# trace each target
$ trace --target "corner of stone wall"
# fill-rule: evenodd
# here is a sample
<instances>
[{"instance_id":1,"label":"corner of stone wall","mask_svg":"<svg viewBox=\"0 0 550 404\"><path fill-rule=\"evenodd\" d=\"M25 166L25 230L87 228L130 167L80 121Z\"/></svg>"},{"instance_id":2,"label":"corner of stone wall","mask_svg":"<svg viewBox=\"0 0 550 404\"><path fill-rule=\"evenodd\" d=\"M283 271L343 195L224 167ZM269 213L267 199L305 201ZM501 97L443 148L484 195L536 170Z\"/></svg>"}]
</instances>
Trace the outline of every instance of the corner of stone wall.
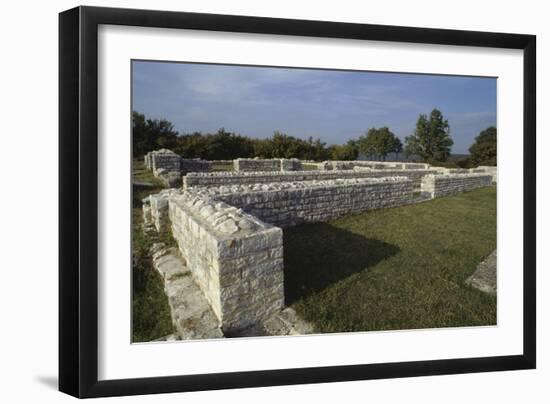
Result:
<instances>
[{"instance_id":1,"label":"corner of stone wall","mask_svg":"<svg viewBox=\"0 0 550 404\"><path fill-rule=\"evenodd\" d=\"M215 200L198 192L186 192L169 199L169 213L174 237L196 281L210 303L225 332L236 332L251 326L284 307L283 242L281 229L267 224L237 208Z\"/></svg>"}]
</instances>

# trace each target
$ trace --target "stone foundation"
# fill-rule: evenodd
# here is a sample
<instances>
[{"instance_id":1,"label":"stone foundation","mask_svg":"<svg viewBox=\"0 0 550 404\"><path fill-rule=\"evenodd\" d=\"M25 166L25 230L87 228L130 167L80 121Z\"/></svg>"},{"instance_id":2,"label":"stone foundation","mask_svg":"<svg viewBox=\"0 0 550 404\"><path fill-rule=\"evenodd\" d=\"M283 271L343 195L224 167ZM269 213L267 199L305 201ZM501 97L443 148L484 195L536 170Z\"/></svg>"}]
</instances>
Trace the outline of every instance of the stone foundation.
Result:
<instances>
[{"instance_id":1,"label":"stone foundation","mask_svg":"<svg viewBox=\"0 0 550 404\"><path fill-rule=\"evenodd\" d=\"M284 307L283 266L283 242L281 229L262 222L239 209L207 197L187 192L169 199L169 212L173 235L196 281L212 308L219 321L224 332L232 333L250 327Z\"/></svg>"},{"instance_id":2,"label":"stone foundation","mask_svg":"<svg viewBox=\"0 0 550 404\"><path fill-rule=\"evenodd\" d=\"M146 197L142 201L142 206L144 222L145 226L153 225L158 232L165 232L171 229L169 214L169 199L177 195L181 194L181 191L174 189L167 189L169 190L164 190L156 194L152 194Z\"/></svg>"},{"instance_id":3,"label":"stone foundation","mask_svg":"<svg viewBox=\"0 0 550 404\"><path fill-rule=\"evenodd\" d=\"M352 170L356 167L368 168L378 170L426 170L431 168L430 164L420 163L392 162L368 161L357 160L345 161L328 160L317 164L318 168L321 170Z\"/></svg>"},{"instance_id":4,"label":"stone foundation","mask_svg":"<svg viewBox=\"0 0 550 404\"><path fill-rule=\"evenodd\" d=\"M299 159L235 159L233 162L235 171L242 172L259 172L282 171L297 171L302 170L302 165Z\"/></svg>"},{"instance_id":5,"label":"stone foundation","mask_svg":"<svg viewBox=\"0 0 550 404\"><path fill-rule=\"evenodd\" d=\"M287 182L344 179L376 178L396 176L405 176L413 181L413 186L419 188L422 176L436 173L436 170L387 170L356 169L354 170L343 170L325 171L317 170L305 171L283 172L278 171L274 172L223 172L201 173L190 173L183 178L183 189L194 187L210 187L264 183Z\"/></svg>"},{"instance_id":6,"label":"stone foundation","mask_svg":"<svg viewBox=\"0 0 550 404\"><path fill-rule=\"evenodd\" d=\"M352 170L304 171L190 173L183 178L184 188L164 190L143 200L143 213L146 226L153 226L160 232L171 231L194 281L204 295L225 335L246 335L245 331L260 328L271 329L281 316L284 304L283 241L281 228L308 222L326 221L345 215L376 209L418 203L427 199L412 196L414 189L420 187L423 194L430 198L449 195L491 185L493 175L484 173L433 175L439 170L400 169L356 167Z\"/></svg>"},{"instance_id":7,"label":"stone foundation","mask_svg":"<svg viewBox=\"0 0 550 404\"><path fill-rule=\"evenodd\" d=\"M235 159L233 162L235 171L246 172L253 172L276 171L280 171L281 164L279 159Z\"/></svg>"},{"instance_id":8,"label":"stone foundation","mask_svg":"<svg viewBox=\"0 0 550 404\"><path fill-rule=\"evenodd\" d=\"M281 171L302 171L303 169L302 162L298 159L295 158L291 159L280 159L281 169Z\"/></svg>"},{"instance_id":9,"label":"stone foundation","mask_svg":"<svg viewBox=\"0 0 550 404\"><path fill-rule=\"evenodd\" d=\"M180 162L180 169L182 176L190 172L207 172L211 171L212 162L208 161L199 159L184 159L182 158Z\"/></svg>"},{"instance_id":10,"label":"stone foundation","mask_svg":"<svg viewBox=\"0 0 550 404\"><path fill-rule=\"evenodd\" d=\"M421 194L428 195L433 198L452 195L491 185L493 176L485 174L449 174L447 175L427 175L422 178L421 187Z\"/></svg>"},{"instance_id":11,"label":"stone foundation","mask_svg":"<svg viewBox=\"0 0 550 404\"><path fill-rule=\"evenodd\" d=\"M316 222L325 221L349 214L375 209L403 205L412 203L413 193L413 186L412 181L404 177L388 177L377 179L346 179L319 181L308 181L293 183L288 182L265 184L223 186L214 188L191 190L240 208L263 221L283 227L287 227L306 222Z\"/></svg>"},{"instance_id":12,"label":"stone foundation","mask_svg":"<svg viewBox=\"0 0 550 404\"><path fill-rule=\"evenodd\" d=\"M497 167L495 166L480 166L476 168L479 169L483 169L485 173L492 175L492 181L493 183L497 183Z\"/></svg>"},{"instance_id":13,"label":"stone foundation","mask_svg":"<svg viewBox=\"0 0 550 404\"><path fill-rule=\"evenodd\" d=\"M421 185L422 178L427 175L434 174L438 172L433 169L426 170L422 169L388 169L390 168L382 169L366 169L362 167L355 167L353 171L362 173L364 176L361 178L381 178L391 176L402 176L410 179L413 183L414 188L419 189Z\"/></svg>"},{"instance_id":14,"label":"stone foundation","mask_svg":"<svg viewBox=\"0 0 550 404\"><path fill-rule=\"evenodd\" d=\"M167 171L180 171L180 163L181 157L172 151L167 149L160 149L148 153L145 157L145 161L147 168L151 170L155 173L158 169L163 169Z\"/></svg>"}]
</instances>

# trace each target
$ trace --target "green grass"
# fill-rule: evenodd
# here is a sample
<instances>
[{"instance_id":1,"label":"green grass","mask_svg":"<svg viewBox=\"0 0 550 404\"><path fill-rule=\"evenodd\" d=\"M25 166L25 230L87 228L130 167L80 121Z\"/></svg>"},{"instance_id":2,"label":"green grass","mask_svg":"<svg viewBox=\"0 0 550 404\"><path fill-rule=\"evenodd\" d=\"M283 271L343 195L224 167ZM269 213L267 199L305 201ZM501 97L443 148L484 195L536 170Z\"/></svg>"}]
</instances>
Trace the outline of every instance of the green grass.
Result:
<instances>
[{"instance_id":1,"label":"green grass","mask_svg":"<svg viewBox=\"0 0 550 404\"><path fill-rule=\"evenodd\" d=\"M160 276L153 267L149 250L154 242L163 242L171 246L174 242L170 235L147 235L143 232L141 227L143 220L142 216L141 201L147 195L158 192L162 189L162 186L143 165L140 161L134 161L134 168L133 175L135 180L152 183L154 187L146 187L133 185L132 236L132 258L133 262L132 269L132 336L133 342L139 342L150 341L172 333L173 329L168 301L164 292L163 281Z\"/></svg>"},{"instance_id":2,"label":"green grass","mask_svg":"<svg viewBox=\"0 0 550 404\"><path fill-rule=\"evenodd\" d=\"M234 167L233 164L213 164L211 168L211 171L215 172L224 171L234 171Z\"/></svg>"},{"instance_id":3,"label":"green grass","mask_svg":"<svg viewBox=\"0 0 550 404\"><path fill-rule=\"evenodd\" d=\"M302 163L302 167L304 171L317 170L318 170L318 166L316 165L304 163L303 165Z\"/></svg>"},{"instance_id":4,"label":"green grass","mask_svg":"<svg viewBox=\"0 0 550 404\"><path fill-rule=\"evenodd\" d=\"M313 323L318 332L337 332L489 325L496 324L496 297L487 295L464 284L465 279L474 272L478 264L496 248L496 188L489 187L451 197L437 199L424 203L351 215L325 223L311 224L285 229L284 236L285 300L304 318Z\"/></svg>"}]
</instances>

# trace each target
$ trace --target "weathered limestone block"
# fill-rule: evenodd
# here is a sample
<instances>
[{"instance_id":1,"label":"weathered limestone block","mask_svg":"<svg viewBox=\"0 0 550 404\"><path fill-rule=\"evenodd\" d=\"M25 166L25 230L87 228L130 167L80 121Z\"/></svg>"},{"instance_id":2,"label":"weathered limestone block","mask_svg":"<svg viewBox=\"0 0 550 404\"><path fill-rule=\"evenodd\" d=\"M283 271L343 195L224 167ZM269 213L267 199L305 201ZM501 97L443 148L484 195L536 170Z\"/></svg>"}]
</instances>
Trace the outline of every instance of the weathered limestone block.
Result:
<instances>
[{"instance_id":1,"label":"weathered limestone block","mask_svg":"<svg viewBox=\"0 0 550 404\"><path fill-rule=\"evenodd\" d=\"M182 179L182 174L180 170L173 171L169 171L165 169L157 169L154 174L158 179L162 181L163 185L168 188L176 188L180 186Z\"/></svg>"},{"instance_id":2,"label":"weathered limestone block","mask_svg":"<svg viewBox=\"0 0 550 404\"><path fill-rule=\"evenodd\" d=\"M190 271L183 263L176 248L167 248L161 243L156 243L151 250L153 265L162 277L164 281L164 289L167 297L173 323L176 333L175 339L200 339L223 338L223 334L219 327L219 322L202 292L193 280Z\"/></svg>"},{"instance_id":3,"label":"weathered limestone block","mask_svg":"<svg viewBox=\"0 0 550 404\"><path fill-rule=\"evenodd\" d=\"M190 191L223 201L232 206L238 207L268 223L275 224L282 227L294 226L300 223L325 221L348 214L386 207L397 206L412 203L413 195L413 182L405 177L387 177L385 178L359 179L342 179L319 181L288 182L264 184L249 184L204 188L191 189Z\"/></svg>"},{"instance_id":4,"label":"weathered limestone block","mask_svg":"<svg viewBox=\"0 0 550 404\"><path fill-rule=\"evenodd\" d=\"M206 297L219 321L224 333L232 333L254 325L259 321L282 309L284 305L283 266L283 246L281 229L262 222L239 209L201 195L187 192L169 199L169 214L172 225L172 232L182 254L195 280Z\"/></svg>"},{"instance_id":5,"label":"weathered limestone block","mask_svg":"<svg viewBox=\"0 0 550 404\"><path fill-rule=\"evenodd\" d=\"M145 225L152 225L153 223L151 212L150 198L148 195L146 198L142 199L142 204L143 220Z\"/></svg>"},{"instance_id":6,"label":"weathered limestone block","mask_svg":"<svg viewBox=\"0 0 550 404\"><path fill-rule=\"evenodd\" d=\"M167 171L179 171L181 163L181 157L172 151L167 149L162 149L150 152L151 166L150 168L156 176L156 170L163 169Z\"/></svg>"},{"instance_id":7,"label":"weathered limestone block","mask_svg":"<svg viewBox=\"0 0 550 404\"><path fill-rule=\"evenodd\" d=\"M169 199L176 195L181 194L181 191L174 189L166 189L156 194L152 194L146 197L142 201L142 206L144 221L146 225L149 224L153 224L158 232L166 232L170 230L170 222L168 208L168 203Z\"/></svg>"},{"instance_id":8,"label":"weathered limestone block","mask_svg":"<svg viewBox=\"0 0 550 404\"><path fill-rule=\"evenodd\" d=\"M492 181L492 176L487 174L447 174L443 175L427 175L422 178L421 190L421 194L428 195L432 198L451 195L491 185Z\"/></svg>"}]
</instances>

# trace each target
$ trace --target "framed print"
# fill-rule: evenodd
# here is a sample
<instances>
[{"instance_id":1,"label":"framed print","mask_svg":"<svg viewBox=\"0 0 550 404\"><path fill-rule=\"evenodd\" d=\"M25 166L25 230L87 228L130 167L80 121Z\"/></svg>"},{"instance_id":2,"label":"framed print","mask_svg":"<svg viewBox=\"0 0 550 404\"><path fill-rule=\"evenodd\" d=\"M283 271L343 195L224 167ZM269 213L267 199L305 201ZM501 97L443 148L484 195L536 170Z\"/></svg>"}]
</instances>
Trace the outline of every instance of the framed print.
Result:
<instances>
[{"instance_id":1,"label":"framed print","mask_svg":"<svg viewBox=\"0 0 550 404\"><path fill-rule=\"evenodd\" d=\"M531 369L536 365L535 210L536 36L527 35L159 11L79 7L59 14L60 262L59 389L78 398L510 370Z\"/></svg>"}]
</instances>

